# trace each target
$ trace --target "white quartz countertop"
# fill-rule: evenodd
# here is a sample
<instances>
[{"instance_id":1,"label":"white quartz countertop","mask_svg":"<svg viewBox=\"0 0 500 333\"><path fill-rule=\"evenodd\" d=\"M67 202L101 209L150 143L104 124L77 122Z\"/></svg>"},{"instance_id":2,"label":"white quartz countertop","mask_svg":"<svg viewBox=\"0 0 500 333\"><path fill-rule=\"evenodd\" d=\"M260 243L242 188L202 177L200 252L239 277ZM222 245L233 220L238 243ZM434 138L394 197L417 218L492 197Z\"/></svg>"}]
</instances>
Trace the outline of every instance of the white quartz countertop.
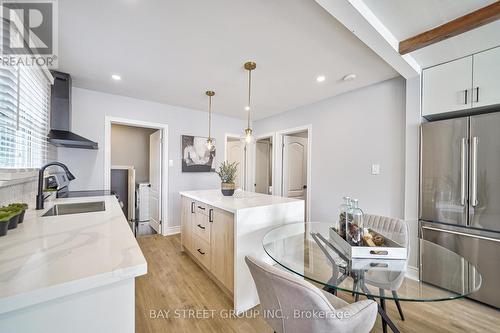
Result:
<instances>
[{"instance_id":1,"label":"white quartz countertop","mask_svg":"<svg viewBox=\"0 0 500 333\"><path fill-rule=\"evenodd\" d=\"M45 203L45 209L40 211L28 210L23 223L13 230L9 230L7 235L0 238L0 314L50 300L146 274L147 270L147 263L130 228L115 196L59 199L52 203ZM53 204L66 203L87 202L104 201L106 211L45 217L40 217L44 212L51 208Z\"/></svg>"},{"instance_id":2,"label":"white quartz countertop","mask_svg":"<svg viewBox=\"0 0 500 333\"><path fill-rule=\"evenodd\" d=\"M303 201L301 200L288 198L263 194L252 192L237 190L233 196L223 196L220 189L216 190L181 191L180 195L185 196L190 198L230 212L234 213L238 210L287 203L292 202Z\"/></svg>"}]
</instances>

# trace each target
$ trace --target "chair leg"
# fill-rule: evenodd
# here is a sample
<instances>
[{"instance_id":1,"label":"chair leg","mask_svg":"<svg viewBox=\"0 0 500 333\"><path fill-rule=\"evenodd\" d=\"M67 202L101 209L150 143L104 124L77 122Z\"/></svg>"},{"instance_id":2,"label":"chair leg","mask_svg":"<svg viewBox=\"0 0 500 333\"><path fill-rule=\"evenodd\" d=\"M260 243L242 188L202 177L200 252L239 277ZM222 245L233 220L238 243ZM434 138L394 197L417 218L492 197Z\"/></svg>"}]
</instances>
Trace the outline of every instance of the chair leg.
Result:
<instances>
[{"instance_id":1,"label":"chair leg","mask_svg":"<svg viewBox=\"0 0 500 333\"><path fill-rule=\"evenodd\" d=\"M392 296L393 294L394 300L395 302L400 316L403 321L405 320L404 314L403 313L402 308L398 299L397 293L396 291L392 291Z\"/></svg>"},{"instance_id":2,"label":"chair leg","mask_svg":"<svg viewBox=\"0 0 500 333\"><path fill-rule=\"evenodd\" d=\"M385 295L384 289L381 289L380 287L379 292L381 297L380 300L380 305L384 312L386 311L386 309L385 298L383 298ZM387 322L382 317L382 323L383 333L387 333Z\"/></svg>"}]
</instances>

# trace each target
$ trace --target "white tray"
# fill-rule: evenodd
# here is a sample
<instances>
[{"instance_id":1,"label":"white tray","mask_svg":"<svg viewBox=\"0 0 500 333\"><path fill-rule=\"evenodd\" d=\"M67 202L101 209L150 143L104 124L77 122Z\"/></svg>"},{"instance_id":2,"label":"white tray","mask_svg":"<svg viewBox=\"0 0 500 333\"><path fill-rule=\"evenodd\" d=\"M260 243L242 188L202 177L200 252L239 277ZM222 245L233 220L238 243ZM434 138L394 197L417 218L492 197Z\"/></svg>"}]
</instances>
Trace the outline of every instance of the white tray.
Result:
<instances>
[{"instance_id":1,"label":"white tray","mask_svg":"<svg viewBox=\"0 0 500 333\"><path fill-rule=\"evenodd\" d=\"M356 258L385 259L406 259L408 250L395 242L384 236L385 242L388 246L380 247L352 246L347 242L332 228L330 228L330 242L349 259Z\"/></svg>"}]
</instances>

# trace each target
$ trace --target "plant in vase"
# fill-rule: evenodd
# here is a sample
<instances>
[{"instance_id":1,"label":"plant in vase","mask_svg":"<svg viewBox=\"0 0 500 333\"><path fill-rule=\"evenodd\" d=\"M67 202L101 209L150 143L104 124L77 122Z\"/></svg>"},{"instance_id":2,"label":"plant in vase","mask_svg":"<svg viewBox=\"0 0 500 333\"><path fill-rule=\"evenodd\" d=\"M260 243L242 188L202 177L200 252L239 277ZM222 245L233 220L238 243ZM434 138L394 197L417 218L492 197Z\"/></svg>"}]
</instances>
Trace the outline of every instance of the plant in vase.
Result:
<instances>
[{"instance_id":1,"label":"plant in vase","mask_svg":"<svg viewBox=\"0 0 500 333\"><path fill-rule=\"evenodd\" d=\"M21 213L21 209L20 211L18 208L7 206L8 207L4 207L0 208L0 212L4 212L10 214L11 217L9 222L8 229L13 229L17 228L17 227Z\"/></svg>"},{"instance_id":2,"label":"plant in vase","mask_svg":"<svg viewBox=\"0 0 500 333\"><path fill-rule=\"evenodd\" d=\"M19 222L17 223L23 223L24 219L25 212L28 208L28 205L25 203L11 203L13 204L9 204L8 207L12 207L20 211Z\"/></svg>"},{"instance_id":3,"label":"plant in vase","mask_svg":"<svg viewBox=\"0 0 500 333\"><path fill-rule=\"evenodd\" d=\"M12 218L12 213L11 213L7 211L0 211L0 236L4 236L8 233L7 232L11 218Z\"/></svg>"},{"instance_id":4,"label":"plant in vase","mask_svg":"<svg viewBox=\"0 0 500 333\"><path fill-rule=\"evenodd\" d=\"M219 166L216 172L222 180L221 187L221 191L224 196L233 196L235 189L235 185L234 180L235 182L236 177L238 162L230 163L224 160Z\"/></svg>"}]
</instances>

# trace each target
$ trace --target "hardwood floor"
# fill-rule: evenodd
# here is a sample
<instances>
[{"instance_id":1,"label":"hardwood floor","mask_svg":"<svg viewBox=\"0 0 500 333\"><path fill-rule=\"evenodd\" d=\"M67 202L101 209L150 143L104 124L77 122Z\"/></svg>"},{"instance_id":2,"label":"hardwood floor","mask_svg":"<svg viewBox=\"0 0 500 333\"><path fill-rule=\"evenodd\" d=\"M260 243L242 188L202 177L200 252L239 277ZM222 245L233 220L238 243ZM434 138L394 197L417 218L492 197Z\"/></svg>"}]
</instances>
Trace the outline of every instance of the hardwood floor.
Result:
<instances>
[{"instance_id":1,"label":"hardwood floor","mask_svg":"<svg viewBox=\"0 0 500 333\"><path fill-rule=\"evenodd\" d=\"M264 333L272 331L261 316L245 318L227 318L232 307L231 301L205 274L187 255L180 251L180 235L165 237L158 235L137 238L148 263L148 275L136 279L136 333L157 332L236 332L241 333L252 332ZM387 301L389 315L401 331L406 333L439 332L449 333L462 332L498 332L500 327L500 311L467 299L453 301L429 303L415 303L403 302L402 306L406 317L405 321L400 321L394 301ZM383 332L379 318L372 332ZM339 295L349 302L354 301L349 294Z\"/></svg>"}]
</instances>

